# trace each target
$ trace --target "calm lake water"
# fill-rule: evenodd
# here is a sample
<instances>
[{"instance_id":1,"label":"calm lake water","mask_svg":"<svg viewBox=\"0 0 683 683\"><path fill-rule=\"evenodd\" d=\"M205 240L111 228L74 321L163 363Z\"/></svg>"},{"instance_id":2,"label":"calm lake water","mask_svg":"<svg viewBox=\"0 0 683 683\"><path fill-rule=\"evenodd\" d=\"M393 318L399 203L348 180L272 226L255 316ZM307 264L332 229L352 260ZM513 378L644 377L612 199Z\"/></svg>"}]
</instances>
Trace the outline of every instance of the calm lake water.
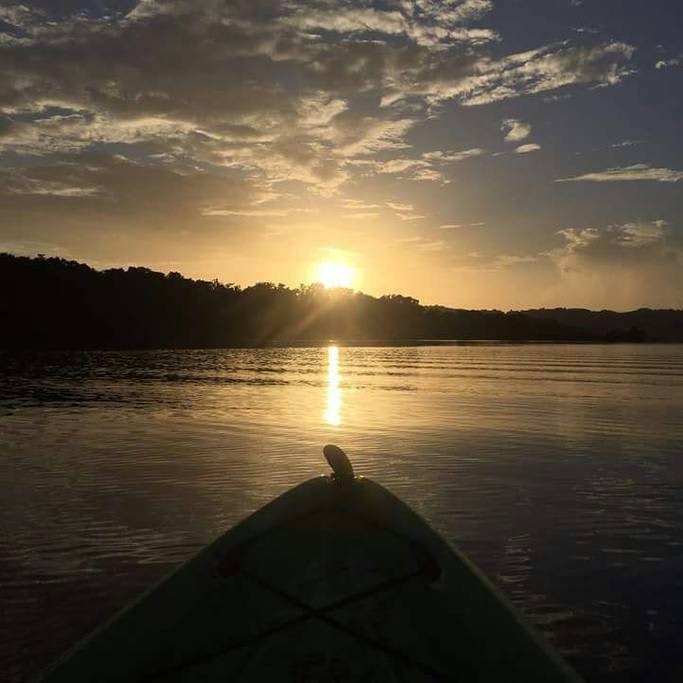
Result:
<instances>
[{"instance_id":1,"label":"calm lake water","mask_svg":"<svg viewBox=\"0 0 683 683\"><path fill-rule=\"evenodd\" d=\"M326 471L320 446L333 441L347 450L359 473L375 478L410 503L475 561L561 650L589 681L681 681L683 676L683 345L524 345L484 344L441 346L81 353L0 355L0 680L21 681L35 675L74 641L235 522L299 481Z\"/></svg>"}]
</instances>

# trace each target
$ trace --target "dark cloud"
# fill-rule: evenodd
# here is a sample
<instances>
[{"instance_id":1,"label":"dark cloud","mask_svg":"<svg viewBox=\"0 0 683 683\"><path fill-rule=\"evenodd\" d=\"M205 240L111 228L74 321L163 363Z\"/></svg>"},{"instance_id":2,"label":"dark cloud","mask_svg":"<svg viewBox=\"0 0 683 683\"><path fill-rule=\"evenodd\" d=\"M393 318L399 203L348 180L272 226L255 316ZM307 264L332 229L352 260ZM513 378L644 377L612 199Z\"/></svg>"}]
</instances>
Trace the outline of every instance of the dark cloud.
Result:
<instances>
[{"instance_id":1,"label":"dark cloud","mask_svg":"<svg viewBox=\"0 0 683 683\"><path fill-rule=\"evenodd\" d=\"M217 0L142 0L126 14L100 16L78 13L57 21L46 21L43 13L27 13L17 4L10 13L26 32L22 38L9 37L0 44L0 102L10 120L4 124L3 147L33 153L72 152L99 144L167 142L168 154L178 156L179 149L199 162L241 166L276 181L288 176L329 191L345 179L339 162L360 153L397 147L411 126L392 104L411 96L432 103L454 98L471 105L556 88L569 84L618 82L627 72L623 64L631 55L630 47L617 43L589 48L561 45L495 60L487 54L485 43L497 37L491 32L468 26L468 22L484 17L493 4L482 0L446 3L422 2L414 6L398 2L377 6L361 3L331 5L327 2L287 3L266 1L224 2ZM37 113L53 107L73 112L69 117L37 116L12 129L23 113ZM376 103L374 111L354 112L354 99L361 93L372 93Z\"/></svg>"},{"instance_id":2,"label":"dark cloud","mask_svg":"<svg viewBox=\"0 0 683 683\"><path fill-rule=\"evenodd\" d=\"M605 228L568 228L559 232L566 242L564 248L552 253L557 261L566 269L580 268L583 263L625 264L630 263L642 263L646 261L667 262L676 261L680 254L668 246L666 223L662 221L640 223L631 223L609 226Z\"/></svg>"},{"instance_id":3,"label":"dark cloud","mask_svg":"<svg viewBox=\"0 0 683 683\"><path fill-rule=\"evenodd\" d=\"M566 295L573 296L575 301L598 300L605 307L635 308L644 304L644 301L657 302L661 306L680 307L681 295L680 273L683 266L683 252L673 239L672 232L664 220L649 222L636 222L599 228L570 228L559 231L565 245L547 254L557 266L561 275L561 285Z\"/></svg>"},{"instance_id":4,"label":"dark cloud","mask_svg":"<svg viewBox=\"0 0 683 683\"><path fill-rule=\"evenodd\" d=\"M115 235L117 240L139 240L142 244L151 239L162 239L176 248L176 241L182 241L188 247L210 226L211 219L200 215L207 207L216 206L237 211L269 199L252 185L238 178L229 178L206 172L131 161L125 158L91 153L51 158L48 162L22 168L8 168L0 171L0 222L3 226L0 241L6 250L8 243L35 242L69 245L76 250L81 244L94 244L107 235Z\"/></svg>"}]
</instances>

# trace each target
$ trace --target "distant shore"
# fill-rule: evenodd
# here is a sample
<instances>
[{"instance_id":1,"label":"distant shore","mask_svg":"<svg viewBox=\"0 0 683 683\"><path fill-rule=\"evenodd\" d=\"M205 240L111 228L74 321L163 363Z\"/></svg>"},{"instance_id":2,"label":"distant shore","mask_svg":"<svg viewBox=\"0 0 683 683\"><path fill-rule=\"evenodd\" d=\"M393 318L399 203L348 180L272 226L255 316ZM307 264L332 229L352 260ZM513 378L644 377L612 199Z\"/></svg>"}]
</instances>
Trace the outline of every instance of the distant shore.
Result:
<instances>
[{"instance_id":1,"label":"distant shore","mask_svg":"<svg viewBox=\"0 0 683 683\"><path fill-rule=\"evenodd\" d=\"M328 345L331 339L348 346L520 343L614 343L683 342L683 311L642 309L625 313L562 308L515 311L481 311L422 305L414 298L397 294L376 297L346 289L325 289L321 284L303 285L295 289L266 281L246 288L214 281L191 280L178 273L164 274L140 267L99 271L80 263L59 258L29 258L0 253L0 284L5 295L0 302L0 350L83 349L182 349Z\"/></svg>"}]
</instances>

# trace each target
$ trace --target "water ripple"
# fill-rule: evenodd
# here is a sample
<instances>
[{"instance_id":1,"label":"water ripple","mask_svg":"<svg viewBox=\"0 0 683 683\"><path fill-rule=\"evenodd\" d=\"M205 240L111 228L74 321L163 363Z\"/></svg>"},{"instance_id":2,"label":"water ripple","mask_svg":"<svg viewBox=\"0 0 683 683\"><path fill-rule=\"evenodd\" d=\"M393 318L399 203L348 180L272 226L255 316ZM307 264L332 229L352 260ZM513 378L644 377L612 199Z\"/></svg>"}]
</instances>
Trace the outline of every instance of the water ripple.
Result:
<instances>
[{"instance_id":1,"label":"water ripple","mask_svg":"<svg viewBox=\"0 0 683 683\"><path fill-rule=\"evenodd\" d=\"M319 447L334 440L351 452L357 469L391 487L472 557L591 681L679 681L675 655L683 630L683 363L683 347L675 345L476 345L324 348L0 354L0 479L4 486L0 515L0 630L9 635L0 645L0 678L19 681L36 674L75 640L242 517L301 480L325 470Z\"/></svg>"}]
</instances>

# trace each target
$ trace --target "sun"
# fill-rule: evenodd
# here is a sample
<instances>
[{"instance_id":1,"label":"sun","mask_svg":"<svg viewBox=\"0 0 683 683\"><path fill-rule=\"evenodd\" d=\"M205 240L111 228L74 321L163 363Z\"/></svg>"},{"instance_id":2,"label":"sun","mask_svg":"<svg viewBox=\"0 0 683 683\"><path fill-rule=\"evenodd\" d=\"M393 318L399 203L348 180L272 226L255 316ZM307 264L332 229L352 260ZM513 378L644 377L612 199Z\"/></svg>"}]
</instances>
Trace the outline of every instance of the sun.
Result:
<instances>
[{"instance_id":1,"label":"sun","mask_svg":"<svg viewBox=\"0 0 683 683\"><path fill-rule=\"evenodd\" d=\"M340 262L330 261L325 261L317 264L315 280L321 283L327 288L351 288L354 282L355 276L355 268Z\"/></svg>"}]
</instances>

